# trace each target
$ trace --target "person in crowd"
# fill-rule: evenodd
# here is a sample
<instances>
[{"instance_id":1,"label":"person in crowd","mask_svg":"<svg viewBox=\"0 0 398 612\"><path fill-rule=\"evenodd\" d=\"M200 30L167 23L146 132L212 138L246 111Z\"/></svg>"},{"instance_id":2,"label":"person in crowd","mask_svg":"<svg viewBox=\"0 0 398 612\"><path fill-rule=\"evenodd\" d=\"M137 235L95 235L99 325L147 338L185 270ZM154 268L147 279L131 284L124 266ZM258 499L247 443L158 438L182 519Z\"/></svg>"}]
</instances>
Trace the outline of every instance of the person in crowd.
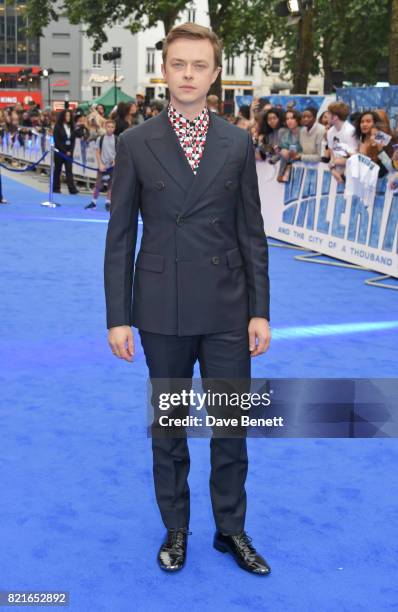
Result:
<instances>
[{"instance_id":1,"label":"person in crowd","mask_svg":"<svg viewBox=\"0 0 398 612\"><path fill-rule=\"evenodd\" d=\"M86 124L89 134L89 142L94 141L98 138L99 135L102 135L103 131L102 128L99 128L98 124L95 117L91 114L89 114L86 118Z\"/></svg>"},{"instance_id":2,"label":"person in crowd","mask_svg":"<svg viewBox=\"0 0 398 612\"><path fill-rule=\"evenodd\" d=\"M99 104L100 105L93 105L90 109L90 111L87 117L86 123L90 133L90 140L95 139L99 136L105 134L105 118L102 112L103 106ZM100 110L97 109L100 108Z\"/></svg>"},{"instance_id":3,"label":"person in crowd","mask_svg":"<svg viewBox=\"0 0 398 612\"><path fill-rule=\"evenodd\" d=\"M328 130L331 124L331 115L329 111L327 110L325 111L323 111L319 117L318 122L324 127L326 131Z\"/></svg>"},{"instance_id":4,"label":"person in crowd","mask_svg":"<svg viewBox=\"0 0 398 612\"><path fill-rule=\"evenodd\" d=\"M259 132L259 141L258 148L261 158L272 164L277 163L280 158L280 144L281 130L284 126L284 112L275 107L273 107L264 114Z\"/></svg>"},{"instance_id":5,"label":"person in crowd","mask_svg":"<svg viewBox=\"0 0 398 612\"><path fill-rule=\"evenodd\" d=\"M164 108L164 103L160 100L153 100L150 105L151 117L154 117L158 115Z\"/></svg>"},{"instance_id":6,"label":"person in crowd","mask_svg":"<svg viewBox=\"0 0 398 612\"><path fill-rule=\"evenodd\" d=\"M209 111L214 112L218 114L219 112L219 99L217 95L212 94L207 96L207 106Z\"/></svg>"},{"instance_id":7,"label":"person in crowd","mask_svg":"<svg viewBox=\"0 0 398 612\"><path fill-rule=\"evenodd\" d=\"M82 111L78 111L75 116L75 120L74 131L75 138L78 138L85 141L88 141L90 137L90 133L87 124L86 117Z\"/></svg>"},{"instance_id":8,"label":"person in crowd","mask_svg":"<svg viewBox=\"0 0 398 612\"><path fill-rule=\"evenodd\" d=\"M301 117L300 144L302 151L296 155L296 159L308 162L317 162L321 161L324 137L326 132L325 127L316 120L318 111L316 107L307 107L303 112Z\"/></svg>"},{"instance_id":9,"label":"person in crowd","mask_svg":"<svg viewBox=\"0 0 398 612\"><path fill-rule=\"evenodd\" d=\"M294 109L286 111L285 119L286 127L281 129L280 134L280 149L281 161L277 178L278 182L288 182L291 170L291 164L297 159L297 155L303 151L300 142L300 132L301 116L300 112Z\"/></svg>"},{"instance_id":10,"label":"person in crowd","mask_svg":"<svg viewBox=\"0 0 398 612\"><path fill-rule=\"evenodd\" d=\"M241 117L249 121L250 119L250 106L246 105L242 105L239 109L238 113L238 117Z\"/></svg>"},{"instance_id":11,"label":"person in crowd","mask_svg":"<svg viewBox=\"0 0 398 612\"><path fill-rule=\"evenodd\" d=\"M344 182L344 171L347 159L358 150L358 141L355 131L355 127L346 120L350 113L349 108L344 102L336 101L329 105L328 109L330 113L331 117L330 121L331 125L327 133L327 142L330 153L330 160L329 164L333 175L339 183Z\"/></svg>"},{"instance_id":12,"label":"person in crowd","mask_svg":"<svg viewBox=\"0 0 398 612\"><path fill-rule=\"evenodd\" d=\"M112 176L116 153L116 148L117 136L114 135L116 124L113 119L107 119L105 125L106 131L105 135L99 136L96 143L96 158L98 166L96 181L91 202L84 209L96 209L98 197L106 176L108 178L105 208L108 212L110 209L111 192L112 184Z\"/></svg>"},{"instance_id":13,"label":"person in crowd","mask_svg":"<svg viewBox=\"0 0 398 612\"><path fill-rule=\"evenodd\" d=\"M21 121L21 126L26 127L32 127L32 121L30 113L28 111L24 111L22 114Z\"/></svg>"},{"instance_id":14,"label":"person in crowd","mask_svg":"<svg viewBox=\"0 0 398 612\"><path fill-rule=\"evenodd\" d=\"M132 123L134 125L139 125L145 121L146 113L145 95L143 91L139 90L136 94L135 99L136 109L134 113L134 119Z\"/></svg>"},{"instance_id":15,"label":"person in crowd","mask_svg":"<svg viewBox=\"0 0 398 612\"><path fill-rule=\"evenodd\" d=\"M138 107L137 103L134 101L128 103L129 107L129 111L128 113L127 120L129 121L130 127L138 125L143 122L142 121L141 116L142 108L141 111Z\"/></svg>"},{"instance_id":16,"label":"person in crowd","mask_svg":"<svg viewBox=\"0 0 398 612\"><path fill-rule=\"evenodd\" d=\"M395 140L392 136L391 127L390 129L388 117L381 115L380 111L367 110L361 113L357 120L356 129L356 133L359 143L359 153L368 157L375 163L379 165L379 178L385 176L392 168L393 145L395 144Z\"/></svg>"},{"instance_id":17,"label":"person in crowd","mask_svg":"<svg viewBox=\"0 0 398 612\"><path fill-rule=\"evenodd\" d=\"M75 116L75 120L74 135L77 140L78 138L80 142L81 160L83 164L87 165L87 150L89 145L90 137L90 132L87 126L87 121L83 111L81 110L77 110Z\"/></svg>"},{"instance_id":18,"label":"person in crowd","mask_svg":"<svg viewBox=\"0 0 398 612\"><path fill-rule=\"evenodd\" d=\"M60 112L55 126L53 135L55 148L72 159L75 139L72 113L69 109L65 109ZM61 193L61 177L62 165L65 169L67 185L70 193L75 194L79 193L74 181L72 169L72 160L66 159L55 152L54 159L53 188L54 193Z\"/></svg>"},{"instance_id":19,"label":"person in crowd","mask_svg":"<svg viewBox=\"0 0 398 612\"><path fill-rule=\"evenodd\" d=\"M100 103L98 104L97 104L95 108L97 112L101 117L105 119L105 108L102 103L101 105Z\"/></svg>"},{"instance_id":20,"label":"person in crowd","mask_svg":"<svg viewBox=\"0 0 398 612\"><path fill-rule=\"evenodd\" d=\"M234 122L236 126L240 128L245 130L249 130L250 126L250 120L242 116L237 116Z\"/></svg>"},{"instance_id":21,"label":"person in crowd","mask_svg":"<svg viewBox=\"0 0 398 612\"><path fill-rule=\"evenodd\" d=\"M118 136L132 125L132 120L131 116L136 110L136 106L132 107L132 104L122 101L121 100L118 104L115 112L112 112L111 116L115 121L115 134Z\"/></svg>"}]
</instances>

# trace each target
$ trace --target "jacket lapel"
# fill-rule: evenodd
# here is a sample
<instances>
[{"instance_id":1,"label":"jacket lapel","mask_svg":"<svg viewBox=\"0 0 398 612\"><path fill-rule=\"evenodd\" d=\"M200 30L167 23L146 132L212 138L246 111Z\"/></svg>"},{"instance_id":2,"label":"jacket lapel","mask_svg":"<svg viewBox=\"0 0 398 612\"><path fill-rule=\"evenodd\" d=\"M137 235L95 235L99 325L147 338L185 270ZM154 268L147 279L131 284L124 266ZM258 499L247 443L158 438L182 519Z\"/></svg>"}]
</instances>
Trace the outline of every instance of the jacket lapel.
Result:
<instances>
[{"instance_id":1,"label":"jacket lapel","mask_svg":"<svg viewBox=\"0 0 398 612\"><path fill-rule=\"evenodd\" d=\"M200 198L219 174L226 161L228 152L228 147L230 140L223 130L225 120L216 116L215 117L213 112L209 111L210 120L203 154L197 172L188 192L183 207L182 211L185 215Z\"/></svg>"},{"instance_id":2,"label":"jacket lapel","mask_svg":"<svg viewBox=\"0 0 398 612\"><path fill-rule=\"evenodd\" d=\"M161 165L186 193L182 209L184 214L193 206L216 178L224 165L227 157L230 140L224 131L224 120L216 116L209 110L210 118L203 155L195 176L186 158L177 136L168 118L167 107L156 117L152 121L152 134L146 138L147 144L152 153Z\"/></svg>"},{"instance_id":3,"label":"jacket lapel","mask_svg":"<svg viewBox=\"0 0 398 612\"><path fill-rule=\"evenodd\" d=\"M153 128L151 136L146 138L146 142L152 153L166 171L178 184L185 192L188 192L194 177L194 175L172 126L168 118L167 109L166 107L157 117L151 120Z\"/></svg>"}]
</instances>

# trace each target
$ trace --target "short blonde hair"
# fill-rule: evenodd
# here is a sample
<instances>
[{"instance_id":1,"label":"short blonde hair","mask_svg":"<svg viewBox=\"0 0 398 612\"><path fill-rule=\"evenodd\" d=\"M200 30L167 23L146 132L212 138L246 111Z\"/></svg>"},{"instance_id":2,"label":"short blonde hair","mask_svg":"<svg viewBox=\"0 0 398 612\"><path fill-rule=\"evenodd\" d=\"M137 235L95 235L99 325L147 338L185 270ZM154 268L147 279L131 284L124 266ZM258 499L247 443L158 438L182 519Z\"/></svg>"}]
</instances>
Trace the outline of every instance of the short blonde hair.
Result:
<instances>
[{"instance_id":1,"label":"short blonde hair","mask_svg":"<svg viewBox=\"0 0 398 612\"><path fill-rule=\"evenodd\" d=\"M213 47L214 55L215 67L222 67L222 48L220 40L215 33L208 28L195 23L188 22L177 26L176 26L170 30L163 42L162 55L163 63L166 64L167 53L169 45L176 40L180 39L209 40Z\"/></svg>"},{"instance_id":2,"label":"short blonde hair","mask_svg":"<svg viewBox=\"0 0 398 612\"><path fill-rule=\"evenodd\" d=\"M219 99L217 95L212 94L207 96L207 104L210 106L218 106L219 104Z\"/></svg>"}]
</instances>

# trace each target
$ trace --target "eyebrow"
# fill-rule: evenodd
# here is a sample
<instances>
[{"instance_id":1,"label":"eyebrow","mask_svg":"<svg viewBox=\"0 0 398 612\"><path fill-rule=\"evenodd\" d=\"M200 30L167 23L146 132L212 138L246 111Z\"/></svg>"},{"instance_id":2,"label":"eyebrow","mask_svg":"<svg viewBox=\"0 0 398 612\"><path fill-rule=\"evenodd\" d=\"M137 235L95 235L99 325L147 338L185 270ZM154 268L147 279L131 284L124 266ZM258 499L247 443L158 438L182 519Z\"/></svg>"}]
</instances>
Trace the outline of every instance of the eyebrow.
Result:
<instances>
[{"instance_id":1,"label":"eyebrow","mask_svg":"<svg viewBox=\"0 0 398 612\"><path fill-rule=\"evenodd\" d=\"M203 59L197 59L193 60L193 63L208 63L207 60ZM172 61L177 61L184 62L187 60L180 58L173 57L169 60Z\"/></svg>"}]
</instances>

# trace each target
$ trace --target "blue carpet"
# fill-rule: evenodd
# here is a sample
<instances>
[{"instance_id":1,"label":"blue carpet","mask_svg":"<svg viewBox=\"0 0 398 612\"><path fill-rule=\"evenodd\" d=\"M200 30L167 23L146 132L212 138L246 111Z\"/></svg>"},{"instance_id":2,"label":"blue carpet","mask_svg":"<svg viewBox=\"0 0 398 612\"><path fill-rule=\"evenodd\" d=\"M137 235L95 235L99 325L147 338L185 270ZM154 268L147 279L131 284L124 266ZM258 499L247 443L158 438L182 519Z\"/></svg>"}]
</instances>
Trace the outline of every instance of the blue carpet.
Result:
<instances>
[{"instance_id":1,"label":"blue carpet","mask_svg":"<svg viewBox=\"0 0 398 612\"><path fill-rule=\"evenodd\" d=\"M213 522L208 490L209 460L208 440L191 439L192 532L186 569L175 577L162 574L154 560L164 532L155 502L152 483L150 442L146 437L145 386L147 369L136 331L137 354L133 365L114 359L107 347L102 272L107 215L102 206L95 212L82 210L89 197L57 195L61 208L45 209L39 205L47 196L3 176L4 193L12 204L0 207L1 281L0 318L1 407L0 590L69 590L72 610L80 612L171 611L182 605L199 612L225 608L232 611L261 610L272 612L350 612L398 610L398 481L396 474L398 451L396 440L249 439L250 470L247 484L248 498L247 530L272 566L272 575L263 579L243 573L229 557L212 549ZM269 353L253 360L253 377L393 377L397 375L397 330L372 328L369 324L398 321L396 292L365 286L362 281L372 273L296 262L293 250L270 248L273 342Z\"/></svg>"}]
</instances>

